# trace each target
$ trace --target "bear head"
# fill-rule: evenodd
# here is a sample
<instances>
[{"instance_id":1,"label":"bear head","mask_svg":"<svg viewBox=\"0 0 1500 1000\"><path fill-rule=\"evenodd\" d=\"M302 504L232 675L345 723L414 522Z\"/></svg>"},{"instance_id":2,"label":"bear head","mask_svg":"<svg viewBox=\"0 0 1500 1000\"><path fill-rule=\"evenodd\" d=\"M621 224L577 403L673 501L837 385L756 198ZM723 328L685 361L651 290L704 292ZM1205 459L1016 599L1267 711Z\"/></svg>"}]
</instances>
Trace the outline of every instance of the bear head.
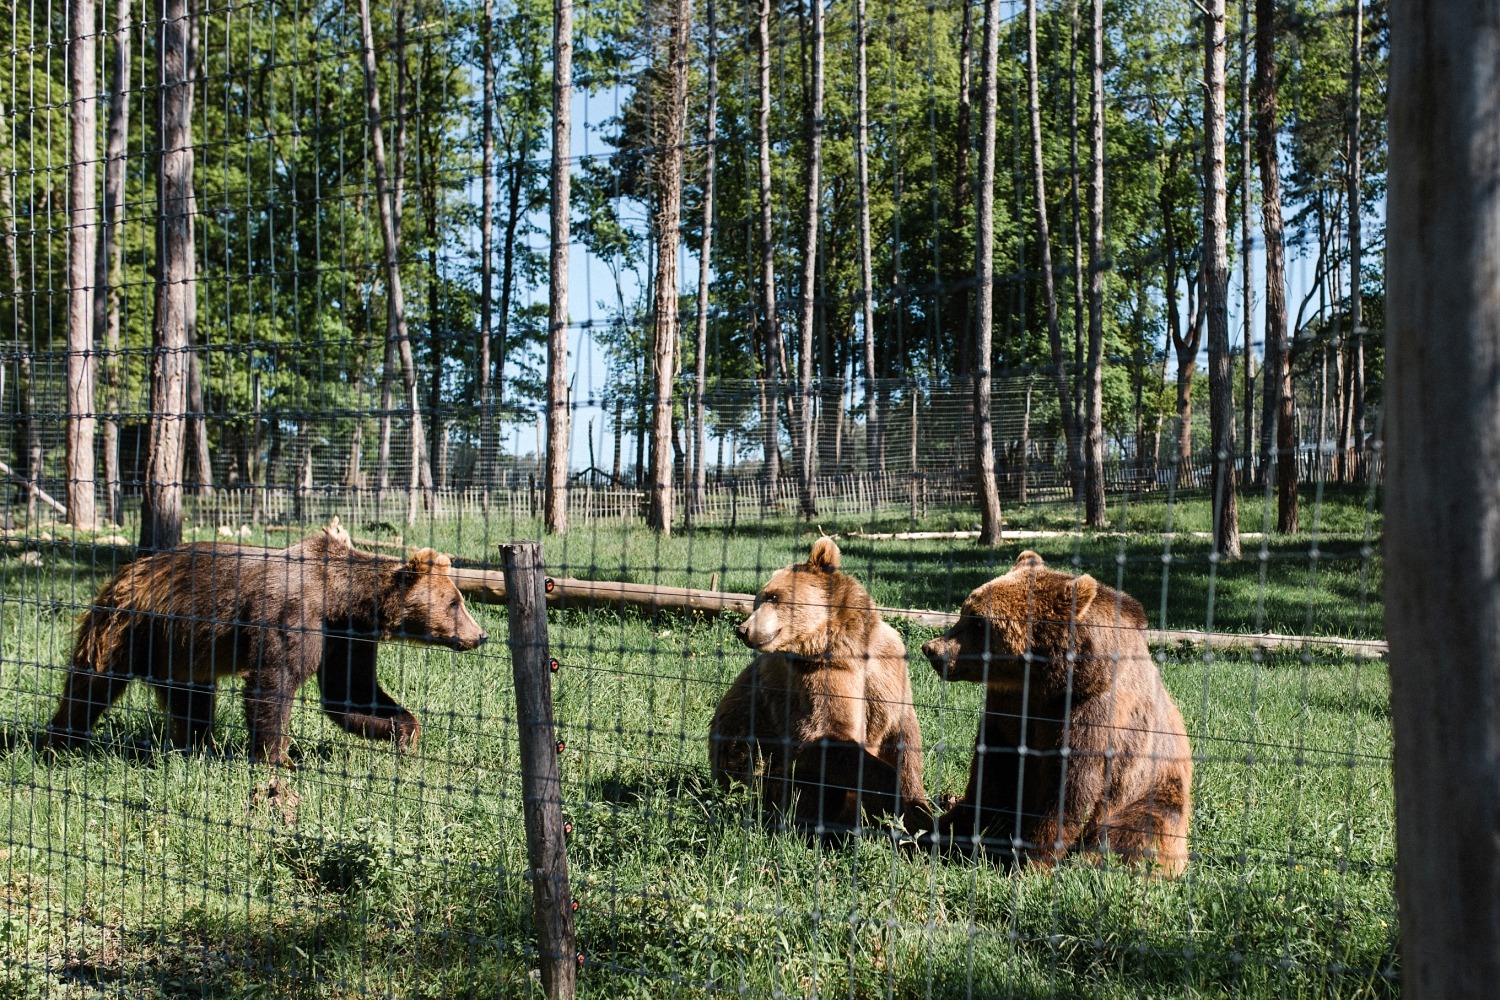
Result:
<instances>
[{"instance_id":1,"label":"bear head","mask_svg":"<svg viewBox=\"0 0 1500 1000\"><path fill-rule=\"evenodd\" d=\"M1028 654L1036 660L1063 662L1070 651L1078 651L1082 619L1099 594L1099 583L1089 575L1076 576L1050 569L1035 552L1023 552L1010 572L975 589L962 604L959 620L942 635L921 646L936 671L946 679L985 683L992 687L1019 689L1024 677L1022 666Z\"/></svg>"},{"instance_id":2,"label":"bear head","mask_svg":"<svg viewBox=\"0 0 1500 1000\"><path fill-rule=\"evenodd\" d=\"M747 645L760 652L783 653L813 658L829 654L835 633L856 630L863 635L873 614L873 603L867 593L851 577L839 572L840 551L831 538L824 536L815 541L806 562L778 569L756 595L753 612L736 630L737 636Z\"/></svg>"},{"instance_id":3,"label":"bear head","mask_svg":"<svg viewBox=\"0 0 1500 1000\"><path fill-rule=\"evenodd\" d=\"M472 650L487 641L488 635L471 615L452 577L449 557L430 548L422 548L414 553L396 572L394 578L400 609L394 620L388 619L390 632L394 637L426 644L442 645L457 650Z\"/></svg>"}]
</instances>

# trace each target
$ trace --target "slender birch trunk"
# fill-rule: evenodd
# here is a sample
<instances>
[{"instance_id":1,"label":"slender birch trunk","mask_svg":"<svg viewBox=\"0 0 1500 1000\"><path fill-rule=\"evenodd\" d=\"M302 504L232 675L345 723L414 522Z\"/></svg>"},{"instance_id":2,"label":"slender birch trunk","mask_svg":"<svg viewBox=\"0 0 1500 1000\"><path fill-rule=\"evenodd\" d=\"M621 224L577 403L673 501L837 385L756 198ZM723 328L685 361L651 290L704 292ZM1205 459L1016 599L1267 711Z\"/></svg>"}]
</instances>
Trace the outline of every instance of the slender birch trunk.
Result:
<instances>
[{"instance_id":1,"label":"slender birch trunk","mask_svg":"<svg viewBox=\"0 0 1500 1000\"><path fill-rule=\"evenodd\" d=\"M656 255L654 357L654 397L647 522L663 537L670 535L674 515L673 410L679 335L679 258L683 151L686 139L686 104L691 12L691 0L671 0L670 12L671 24L667 66L656 107L660 110L659 127L654 131L657 210L655 224L658 246Z\"/></svg>"},{"instance_id":2,"label":"slender birch trunk","mask_svg":"<svg viewBox=\"0 0 1500 1000\"><path fill-rule=\"evenodd\" d=\"M1084 451L1085 469L1085 520L1090 527L1104 527L1107 517L1104 490L1102 407L1103 329L1103 303L1105 258L1104 235L1104 133L1103 110L1103 0L1092 0L1092 13L1089 218L1089 328L1086 382Z\"/></svg>"},{"instance_id":3,"label":"slender birch trunk","mask_svg":"<svg viewBox=\"0 0 1500 1000\"><path fill-rule=\"evenodd\" d=\"M1240 555L1237 509L1237 488L1232 370L1228 336L1227 291L1228 276L1225 159L1226 135L1225 100L1225 0L1211 0L1205 14L1204 200L1203 271L1209 357L1211 443L1214 491L1214 545L1218 555L1236 560Z\"/></svg>"},{"instance_id":4,"label":"slender birch trunk","mask_svg":"<svg viewBox=\"0 0 1500 1000\"><path fill-rule=\"evenodd\" d=\"M972 4L965 2L962 6L959 55L959 82L956 131L953 198L953 226L956 231L963 231L966 209L971 205L973 195L970 175L970 147L972 143L972 53L973 45ZM962 285L954 293L957 306L953 314L960 319L954 363L955 376L967 376L972 359L972 319L970 307L972 291ZM863 86L864 61L863 6L861 2L859 17L860 22L859 53L861 72L860 85ZM865 120L861 115L861 128Z\"/></svg>"},{"instance_id":5,"label":"slender birch trunk","mask_svg":"<svg viewBox=\"0 0 1500 1000\"><path fill-rule=\"evenodd\" d=\"M1065 438L1069 481L1077 481L1082 464L1081 449L1077 429L1070 418L1073 408L1066 361L1062 344L1052 252L1039 100L1039 78L1036 0L1027 0L1028 104L1034 188L1037 216L1038 239L1048 330L1048 338L1055 388L1058 397Z\"/></svg>"},{"instance_id":6,"label":"slender birch trunk","mask_svg":"<svg viewBox=\"0 0 1500 1000\"><path fill-rule=\"evenodd\" d=\"M807 196L804 223L803 265L799 325L799 367L800 469L799 496L801 515L813 519L818 513L815 485L816 462L814 433L813 368L813 337L815 322L822 187L821 177L824 93L824 56L825 42L823 0L809 0L812 15L811 98L808 123Z\"/></svg>"},{"instance_id":7,"label":"slender birch trunk","mask_svg":"<svg viewBox=\"0 0 1500 1000\"><path fill-rule=\"evenodd\" d=\"M407 522L415 523L420 498L432 482L431 468L426 453L414 359L409 336L399 264L398 196L392 189L387 168L377 80L372 26L369 13L369 0L360 0L363 58L367 109L370 121L371 154L376 176L376 193L382 232L383 260L387 289L387 340L394 342L394 355L399 361L411 416L410 475ZM403 71L398 64L398 77Z\"/></svg>"},{"instance_id":8,"label":"slender birch trunk","mask_svg":"<svg viewBox=\"0 0 1500 1000\"><path fill-rule=\"evenodd\" d=\"M757 27L757 45L759 80L757 122L761 273L760 277L762 336L765 376L762 381L762 434L764 443L767 502L774 506L778 498L780 466L779 443L779 384L782 372L781 359L783 351L777 315L771 194L770 117L770 0L760 0Z\"/></svg>"},{"instance_id":9,"label":"slender birch trunk","mask_svg":"<svg viewBox=\"0 0 1500 1000\"><path fill-rule=\"evenodd\" d=\"M493 218L495 201L494 134L494 114L495 92L493 44L493 0L484 0L482 14L482 138L481 142L482 196L480 227L480 327L478 333L476 383L480 412L479 453L476 476L487 512L496 454L495 416L491 394L493 279Z\"/></svg>"},{"instance_id":10,"label":"slender birch trunk","mask_svg":"<svg viewBox=\"0 0 1500 1000\"><path fill-rule=\"evenodd\" d=\"M173 548L181 542L184 444L189 374L189 326L195 313L193 199L194 152L192 135L193 87L191 76L191 21L189 0L160 0L157 40L158 71L157 266L150 402L150 437L142 511L140 547L147 552Z\"/></svg>"},{"instance_id":11,"label":"slender birch trunk","mask_svg":"<svg viewBox=\"0 0 1500 1000\"><path fill-rule=\"evenodd\" d=\"M705 407L710 278L714 223L714 208L717 156L717 49L715 0L706 0L706 20L707 105L705 115L705 164L704 168L702 233L700 242L694 365L692 484L686 510L688 523L702 511L706 492L706 411Z\"/></svg>"},{"instance_id":12,"label":"slender birch trunk","mask_svg":"<svg viewBox=\"0 0 1500 1000\"><path fill-rule=\"evenodd\" d=\"M106 486L105 517L111 524L123 523L123 489L121 480L119 442L122 371L120 313L123 282L123 247L120 233L124 218L124 197L129 117L129 88L132 41L132 9L130 0L116 0L105 160L103 208L96 261L96 293L94 301L94 340L102 346L105 414L101 436Z\"/></svg>"},{"instance_id":13,"label":"slender birch trunk","mask_svg":"<svg viewBox=\"0 0 1500 1000\"><path fill-rule=\"evenodd\" d=\"M981 516L980 545L999 546L1002 536L1002 515L996 478L993 433L991 418L991 370L994 278L994 199L998 45L999 25L998 0L985 0L984 8L981 101L981 141L979 167L979 197L977 219L976 264L977 315L976 330L977 351L973 387L977 479L976 490Z\"/></svg>"},{"instance_id":14,"label":"slender birch trunk","mask_svg":"<svg viewBox=\"0 0 1500 1000\"><path fill-rule=\"evenodd\" d=\"M568 531L567 490L571 417L567 386L568 267L570 235L570 181L573 20L572 0L554 0L553 62L549 296L547 370L547 430L545 496L545 525L549 533L564 534Z\"/></svg>"},{"instance_id":15,"label":"slender birch trunk","mask_svg":"<svg viewBox=\"0 0 1500 1000\"><path fill-rule=\"evenodd\" d=\"M96 66L97 37L95 28L97 0L68 0L68 78L70 133L68 227L67 420L65 459L67 522L74 528L93 529L97 522L95 487L95 423L94 298L96 294L97 158L97 116L98 84Z\"/></svg>"},{"instance_id":16,"label":"slender birch trunk","mask_svg":"<svg viewBox=\"0 0 1500 1000\"><path fill-rule=\"evenodd\" d=\"M861 289L860 300L864 363L864 402L866 414L867 471L884 473L884 450L876 380L876 365L872 252L872 236L870 214L868 149L868 76L867 59L868 25L866 14L866 0L856 0L856 83L857 129L855 146L858 195L860 274Z\"/></svg>"}]
</instances>

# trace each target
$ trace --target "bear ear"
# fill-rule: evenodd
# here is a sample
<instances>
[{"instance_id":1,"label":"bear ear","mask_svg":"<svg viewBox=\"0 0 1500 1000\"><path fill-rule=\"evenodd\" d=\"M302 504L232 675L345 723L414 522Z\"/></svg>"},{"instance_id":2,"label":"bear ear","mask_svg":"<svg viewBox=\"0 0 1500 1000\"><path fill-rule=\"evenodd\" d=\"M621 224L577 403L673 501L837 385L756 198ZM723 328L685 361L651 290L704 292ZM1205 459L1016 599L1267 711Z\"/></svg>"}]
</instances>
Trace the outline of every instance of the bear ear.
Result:
<instances>
[{"instance_id":1,"label":"bear ear","mask_svg":"<svg viewBox=\"0 0 1500 1000\"><path fill-rule=\"evenodd\" d=\"M1060 620L1079 619L1092 604L1098 593L1098 582L1091 575L1085 574L1069 581L1062 593L1061 602L1062 606L1058 608Z\"/></svg>"},{"instance_id":2,"label":"bear ear","mask_svg":"<svg viewBox=\"0 0 1500 1000\"><path fill-rule=\"evenodd\" d=\"M827 536L822 536L812 546L807 563L808 567L812 569L830 573L837 571L840 561L840 551L832 539Z\"/></svg>"},{"instance_id":3,"label":"bear ear","mask_svg":"<svg viewBox=\"0 0 1500 1000\"><path fill-rule=\"evenodd\" d=\"M339 547L346 548L352 547L352 540L346 529L341 525L339 516L334 515L323 530L329 542Z\"/></svg>"},{"instance_id":4,"label":"bear ear","mask_svg":"<svg viewBox=\"0 0 1500 1000\"><path fill-rule=\"evenodd\" d=\"M1013 569L1018 570L1029 570L1042 569L1045 565L1041 556L1035 552L1030 550L1025 550L1019 555Z\"/></svg>"},{"instance_id":5,"label":"bear ear","mask_svg":"<svg viewBox=\"0 0 1500 1000\"><path fill-rule=\"evenodd\" d=\"M405 570L412 575L436 573L442 575L446 575L451 567L451 561L448 556L430 548L422 548L413 553L406 563Z\"/></svg>"}]
</instances>

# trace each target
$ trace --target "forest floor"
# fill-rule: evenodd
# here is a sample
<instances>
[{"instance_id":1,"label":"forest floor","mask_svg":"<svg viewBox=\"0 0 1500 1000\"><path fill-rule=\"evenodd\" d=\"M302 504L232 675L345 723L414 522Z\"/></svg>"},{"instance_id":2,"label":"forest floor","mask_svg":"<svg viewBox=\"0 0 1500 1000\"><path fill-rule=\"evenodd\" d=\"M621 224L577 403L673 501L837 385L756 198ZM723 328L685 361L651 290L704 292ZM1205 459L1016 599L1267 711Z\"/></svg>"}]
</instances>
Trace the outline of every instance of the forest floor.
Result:
<instances>
[{"instance_id":1,"label":"forest floor","mask_svg":"<svg viewBox=\"0 0 1500 1000\"><path fill-rule=\"evenodd\" d=\"M1397 992L1391 739L1385 664L1316 643L1270 654L1182 645L1160 651L1161 670L1185 717L1195 752L1193 860L1180 880L1149 878L1136 869L1067 862L1050 874L904 853L881 831L833 848L758 822L742 795L721 793L707 777L707 725L717 699L748 659L728 620L557 610L550 613L561 758L584 997L688 997L712 995L893 997L1384 996ZM164 750L161 714L139 684L99 726L93 748L49 762L32 745L56 701L78 611L129 551L53 540L0 557L0 760L12 790L0 812L4 953L0 997L441 997L538 995L505 609L474 607L493 641L471 654L391 645L381 655L382 680L425 724L420 751L405 755L342 733L320 714L310 685L293 715L299 770L274 776L249 764L238 697L220 698L216 745L200 754ZM970 540L840 540L845 564L883 605L947 610L1027 548L1135 594L1156 626L1380 639L1379 510L1361 490L1331 490L1306 498L1301 536L1252 538L1238 563L1208 559L1206 501L1114 503L1110 530L1081 533L1071 504L1007 509L1008 527L1064 533L981 551ZM586 526L545 543L549 573L753 592L772 570L804 555L817 529L783 518L659 539L640 527ZM974 685L944 684L920 658L911 667L932 796L963 790L982 693ZM432 544L478 564L498 565L498 542L539 534L534 523L442 523L407 543ZM821 524L829 532L973 528L971 512ZM1246 496L1240 511L1246 531L1263 531L1259 497ZM913 650L931 630L898 624Z\"/></svg>"}]
</instances>

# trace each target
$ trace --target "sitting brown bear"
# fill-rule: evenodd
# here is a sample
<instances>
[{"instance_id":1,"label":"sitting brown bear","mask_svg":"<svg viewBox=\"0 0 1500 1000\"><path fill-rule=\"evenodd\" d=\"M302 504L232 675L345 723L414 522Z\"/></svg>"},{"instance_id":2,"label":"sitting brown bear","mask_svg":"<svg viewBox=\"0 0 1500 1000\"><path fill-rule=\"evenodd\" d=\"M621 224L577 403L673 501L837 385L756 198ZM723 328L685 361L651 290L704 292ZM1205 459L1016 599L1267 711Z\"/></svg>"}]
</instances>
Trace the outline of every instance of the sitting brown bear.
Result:
<instances>
[{"instance_id":1,"label":"sitting brown bear","mask_svg":"<svg viewBox=\"0 0 1500 1000\"><path fill-rule=\"evenodd\" d=\"M1181 715L1164 686L1147 646L1145 612L1136 600L1085 575L1076 577L1049 569L1035 552L1024 552L1010 572L974 590L962 606L960 620L943 635L922 647L941 677L986 684L987 694L967 790L937 821L937 842L946 846L978 846L1049 867L1073 848L1153 861L1168 875L1181 874L1188 856L1192 756Z\"/></svg>"},{"instance_id":2,"label":"sitting brown bear","mask_svg":"<svg viewBox=\"0 0 1500 1000\"><path fill-rule=\"evenodd\" d=\"M911 823L930 825L930 809L922 784L922 742L913 706L904 642L875 609L869 594L851 577L839 571L840 551L829 537L816 541L806 563L779 569L756 596L754 613L736 629L740 639L759 653L722 698L711 723L710 756L712 771L721 785L760 778L767 806L787 808L795 798L795 819L800 826L845 829L855 826L861 811L904 814Z\"/></svg>"},{"instance_id":3,"label":"sitting brown bear","mask_svg":"<svg viewBox=\"0 0 1500 1000\"><path fill-rule=\"evenodd\" d=\"M47 746L71 746L84 739L100 715L122 695L132 677L147 680L170 716L172 741L181 745L201 744L212 726L217 679L234 673L245 677L245 706L252 759L287 765L286 746L294 693L317 672L324 711L346 731L408 747L420 736L419 720L380 688L375 671L378 640L398 638L468 650L485 643L488 635L470 615L450 574L450 558L431 549L418 550L408 561L385 558L351 548L348 535L336 525L283 550L215 543L190 544L135 560L104 586L81 622L62 700L47 730Z\"/></svg>"}]
</instances>

